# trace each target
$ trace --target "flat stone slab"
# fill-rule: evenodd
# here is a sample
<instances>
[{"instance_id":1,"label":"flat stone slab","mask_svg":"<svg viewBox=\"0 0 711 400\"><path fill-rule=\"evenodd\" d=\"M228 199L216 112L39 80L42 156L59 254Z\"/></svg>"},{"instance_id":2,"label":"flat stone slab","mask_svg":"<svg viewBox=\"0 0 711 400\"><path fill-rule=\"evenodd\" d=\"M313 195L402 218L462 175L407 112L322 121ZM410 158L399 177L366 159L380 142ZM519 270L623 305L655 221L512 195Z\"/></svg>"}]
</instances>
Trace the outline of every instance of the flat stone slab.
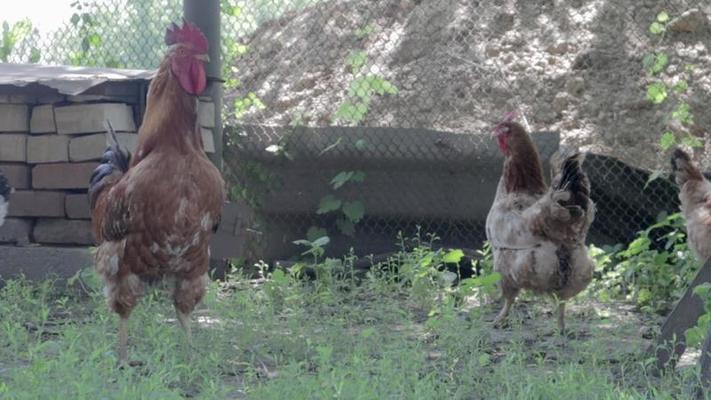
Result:
<instances>
[{"instance_id":1,"label":"flat stone slab","mask_svg":"<svg viewBox=\"0 0 711 400\"><path fill-rule=\"evenodd\" d=\"M0 170L7 179L11 187L18 189L27 189L31 187L31 183L30 166L23 164L0 164Z\"/></svg>"},{"instance_id":2,"label":"flat stone slab","mask_svg":"<svg viewBox=\"0 0 711 400\"><path fill-rule=\"evenodd\" d=\"M32 110L32 115L30 121L30 132L33 134L52 133L56 133L56 126L54 114L54 106L50 103L45 105L35 106Z\"/></svg>"},{"instance_id":3,"label":"flat stone slab","mask_svg":"<svg viewBox=\"0 0 711 400\"><path fill-rule=\"evenodd\" d=\"M28 132L29 128L29 109L27 105L23 104L0 104L0 132Z\"/></svg>"},{"instance_id":4,"label":"flat stone slab","mask_svg":"<svg viewBox=\"0 0 711 400\"><path fill-rule=\"evenodd\" d=\"M69 137L64 135L48 134L50 135L32 136L27 139L27 162L35 164L41 163L64 162L69 161Z\"/></svg>"},{"instance_id":5,"label":"flat stone slab","mask_svg":"<svg viewBox=\"0 0 711 400\"><path fill-rule=\"evenodd\" d=\"M55 118L58 134L77 134L105 132L105 121L109 120L114 130L126 132L135 132L136 128L133 116L132 107L125 104L117 103L101 103L97 104L90 104L74 105L55 108Z\"/></svg>"},{"instance_id":6,"label":"flat stone slab","mask_svg":"<svg viewBox=\"0 0 711 400\"><path fill-rule=\"evenodd\" d=\"M43 191L31 191L22 190L13 192L10 196L9 216L24 217L64 217L65 213L65 195L63 192Z\"/></svg>"},{"instance_id":7,"label":"flat stone slab","mask_svg":"<svg viewBox=\"0 0 711 400\"><path fill-rule=\"evenodd\" d=\"M84 189L88 188L90 178L94 170L99 164L98 162L87 162L83 163L69 163L41 164L34 167L32 171L32 176L33 188L38 189Z\"/></svg>"},{"instance_id":8,"label":"flat stone slab","mask_svg":"<svg viewBox=\"0 0 711 400\"><path fill-rule=\"evenodd\" d=\"M0 161L11 162L26 162L27 148L27 139L29 135L25 134L16 134L2 133L0 136Z\"/></svg>"},{"instance_id":9,"label":"flat stone slab","mask_svg":"<svg viewBox=\"0 0 711 400\"><path fill-rule=\"evenodd\" d=\"M21 275L30 280L39 281L51 278L67 279L75 275L77 271L94 265L93 257L90 253L88 248L46 247L40 246L28 247L0 246L0 281L19 277Z\"/></svg>"}]
</instances>

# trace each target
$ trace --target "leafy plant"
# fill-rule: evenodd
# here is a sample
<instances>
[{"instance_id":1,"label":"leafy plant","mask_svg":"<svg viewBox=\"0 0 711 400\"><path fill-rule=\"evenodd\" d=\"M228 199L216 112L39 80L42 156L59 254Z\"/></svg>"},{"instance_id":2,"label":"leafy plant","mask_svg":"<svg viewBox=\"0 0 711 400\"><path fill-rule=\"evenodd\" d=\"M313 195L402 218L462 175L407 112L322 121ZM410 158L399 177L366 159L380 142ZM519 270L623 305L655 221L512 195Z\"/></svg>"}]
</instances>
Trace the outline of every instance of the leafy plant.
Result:
<instances>
[{"instance_id":1,"label":"leafy plant","mask_svg":"<svg viewBox=\"0 0 711 400\"><path fill-rule=\"evenodd\" d=\"M643 56L642 64L649 77L649 82L646 89L646 98L655 105L660 105L668 101L673 102L672 111L666 118L678 122L682 127L694 124L694 118L689 105L684 96L688 92L690 75L687 70L677 82L671 82L662 75L666 70L670 62L669 55L660 49ZM678 144L682 144L692 147L702 147L704 142L688 133L683 133L672 130L667 130L661 136L659 142L660 147L665 151ZM657 47L661 46L666 36L670 15L665 11L661 11L649 27L650 34L657 38ZM650 176L649 182L662 175L657 171Z\"/></svg>"},{"instance_id":2,"label":"leafy plant","mask_svg":"<svg viewBox=\"0 0 711 400\"><path fill-rule=\"evenodd\" d=\"M686 235L683 217L678 213L669 215L661 215L657 222L643 231L625 248L615 247L605 250L594 247L590 249L591 255L598 265L596 273L599 280L596 284L598 295L602 300L621 298L632 300L645 312L663 312L669 309L672 302L681 296L699 269L699 264L689 250L686 241Z\"/></svg>"},{"instance_id":3,"label":"leafy plant","mask_svg":"<svg viewBox=\"0 0 711 400\"><path fill-rule=\"evenodd\" d=\"M10 25L6 20L2 24L2 33L0 47L0 62L6 63L10 61L10 58L22 42L30 39L32 35L38 35L37 29L33 29L32 23L29 19L25 19ZM40 51L36 46L32 46L30 50L30 56L28 61L31 63L37 63L40 59Z\"/></svg>"}]
</instances>

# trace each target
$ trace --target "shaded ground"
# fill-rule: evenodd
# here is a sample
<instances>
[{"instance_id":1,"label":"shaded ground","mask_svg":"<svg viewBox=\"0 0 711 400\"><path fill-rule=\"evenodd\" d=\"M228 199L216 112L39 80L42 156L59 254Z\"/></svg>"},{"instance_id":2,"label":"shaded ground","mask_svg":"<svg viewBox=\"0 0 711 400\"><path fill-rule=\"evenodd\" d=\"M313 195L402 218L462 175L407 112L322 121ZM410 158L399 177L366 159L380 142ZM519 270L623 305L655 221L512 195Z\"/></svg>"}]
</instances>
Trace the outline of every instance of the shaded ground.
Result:
<instances>
[{"instance_id":1,"label":"shaded ground","mask_svg":"<svg viewBox=\"0 0 711 400\"><path fill-rule=\"evenodd\" d=\"M423 127L463 133L481 133L509 109L521 107L534 129L560 129L566 143L617 156L636 165L653 168L658 162L656 142L669 125L667 116L673 103L655 107L645 99L647 78L642 66L642 56L656 49L669 53L669 66L662 75L670 84L688 78L691 89L683 98L691 105L696 124L688 130L703 137L711 128L711 116L705 111L711 100L711 48L711 30L706 23L699 23L694 32L670 33L660 47L655 47L655 39L647 29L662 9L674 17L696 6L704 16L711 15L711 4L700 2L649 0L633 3L623 0L555 0L474 2L457 0L431 1L402 0L362 1L328 1L263 24L246 41L250 51L235 64L235 74L244 84L227 95L228 102L254 91L266 107L250 109L244 116L245 123L319 126L349 123L334 116L340 105L354 98L347 93L353 80L371 73L386 78L400 90L396 95L375 96L362 124L373 126ZM348 57L362 51L368 58L359 73L348 65ZM688 73L687 65L695 65Z\"/></svg>"}]
</instances>

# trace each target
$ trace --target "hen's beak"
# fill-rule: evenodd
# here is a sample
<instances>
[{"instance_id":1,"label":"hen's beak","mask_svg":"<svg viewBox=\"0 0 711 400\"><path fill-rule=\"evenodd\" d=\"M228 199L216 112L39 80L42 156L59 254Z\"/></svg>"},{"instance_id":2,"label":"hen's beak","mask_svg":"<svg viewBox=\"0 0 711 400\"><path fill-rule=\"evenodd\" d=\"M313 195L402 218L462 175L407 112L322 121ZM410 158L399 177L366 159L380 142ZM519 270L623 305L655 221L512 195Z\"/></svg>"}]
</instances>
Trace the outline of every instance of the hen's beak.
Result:
<instances>
[{"instance_id":1,"label":"hen's beak","mask_svg":"<svg viewBox=\"0 0 711 400\"><path fill-rule=\"evenodd\" d=\"M209 56L206 54L198 54L200 55L196 55L195 58L204 62L209 62L210 60Z\"/></svg>"}]
</instances>

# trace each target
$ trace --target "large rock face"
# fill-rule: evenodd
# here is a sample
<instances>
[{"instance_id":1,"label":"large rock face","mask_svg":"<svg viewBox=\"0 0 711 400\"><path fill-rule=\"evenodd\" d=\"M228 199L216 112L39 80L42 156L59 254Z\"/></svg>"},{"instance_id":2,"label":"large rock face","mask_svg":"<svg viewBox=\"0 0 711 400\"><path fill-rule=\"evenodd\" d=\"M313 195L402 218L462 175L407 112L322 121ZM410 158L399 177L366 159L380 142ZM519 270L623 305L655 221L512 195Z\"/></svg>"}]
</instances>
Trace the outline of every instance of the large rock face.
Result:
<instances>
[{"instance_id":1,"label":"large rock face","mask_svg":"<svg viewBox=\"0 0 711 400\"><path fill-rule=\"evenodd\" d=\"M641 65L644 55L657 49L669 53L670 64L660 76L670 82L687 79L691 90L684 96L695 114L695 125L687 129L698 135L711 131L711 114L705 111L711 103L711 56L709 52L711 33L706 23L695 23L697 29L672 31L660 47L647 30L659 11L666 9L674 19L686 9L675 1L649 0L633 3L623 0L598 1L582 0L566 2L549 0L480 2L451 0L433 1L399 0L371 1L326 1L261 25L246 41L249 51L235 63L235 75L243 84L227 93L227 105L255 94L265 107L247 107L253 100L240 103L241 121L249 124L326 126L353 124L335 115L345 101L354 101L353 83L368 75L385 78L398 89L397 94L373 95L360 126L419 127L463 133L483 133L509 109L521 108L534 129L561 130L563 142L610 154L640 166L654 167L667 161L658 154L656 143L667 127L667 115L676 105L673 101L655 107L645 99L648 78ZM706 3L693 12L694 20L711 15L711 3Z\"/></svg>"}]
</instances>

